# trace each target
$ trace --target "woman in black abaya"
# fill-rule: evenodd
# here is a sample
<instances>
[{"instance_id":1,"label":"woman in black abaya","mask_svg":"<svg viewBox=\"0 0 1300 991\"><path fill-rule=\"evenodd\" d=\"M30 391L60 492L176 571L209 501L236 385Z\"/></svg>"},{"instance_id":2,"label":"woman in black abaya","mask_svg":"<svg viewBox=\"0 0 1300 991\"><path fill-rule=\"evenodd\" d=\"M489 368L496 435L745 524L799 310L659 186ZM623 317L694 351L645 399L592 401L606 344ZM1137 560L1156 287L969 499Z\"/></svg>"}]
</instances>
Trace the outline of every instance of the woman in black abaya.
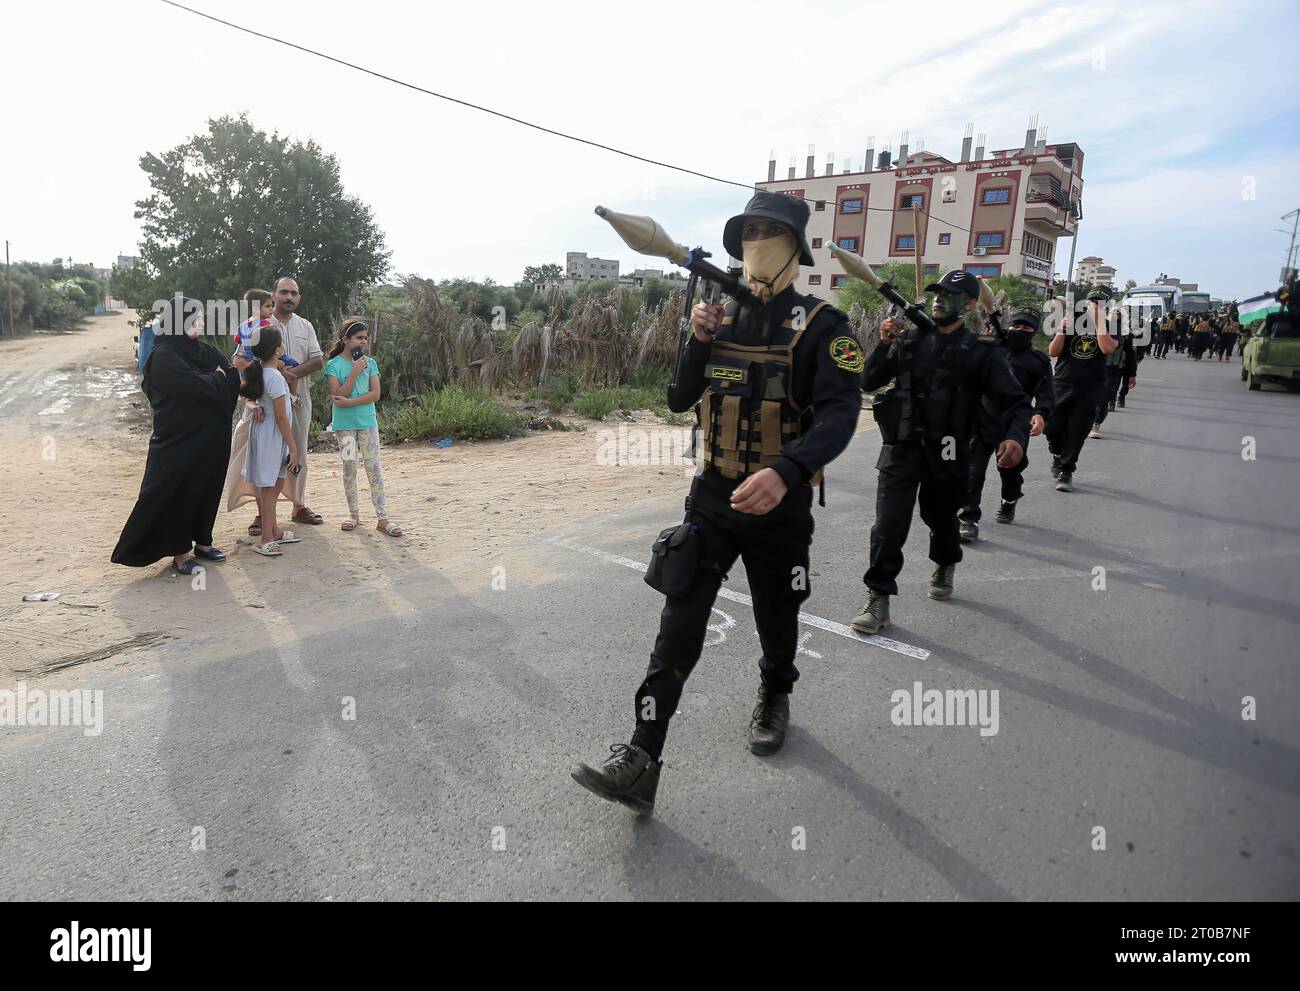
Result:
<instances>
[{"instance_id":1,"label":"woman in black abaya","mask_svg":"<svg viewBox=\"0 0 1300 991\"><path fill-rule=\"evenodd\" d=\"M190 575L201 565L189 552L208 561L224 561L225 554L213 546L212 530L219 505L230 448L231 421L240 385L239 374L217 349L199 338L203 325L201 307L195 300L172 299L163 329L156 339L144 370L143 387L154 411L154 427L139 496L111 558L114 563L144 568L164 557L173 557L173 566L182 574Z\"/></svg>"}]
</instances>

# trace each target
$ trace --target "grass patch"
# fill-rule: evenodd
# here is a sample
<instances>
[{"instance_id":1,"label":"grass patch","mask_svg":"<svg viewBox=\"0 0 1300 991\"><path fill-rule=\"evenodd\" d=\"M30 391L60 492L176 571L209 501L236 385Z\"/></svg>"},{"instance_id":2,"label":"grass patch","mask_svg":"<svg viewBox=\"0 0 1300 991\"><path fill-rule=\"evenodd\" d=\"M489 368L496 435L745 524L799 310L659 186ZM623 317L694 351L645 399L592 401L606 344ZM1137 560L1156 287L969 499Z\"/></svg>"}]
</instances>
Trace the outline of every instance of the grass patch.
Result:
<instances>
[{"instance_id":1,"label":"grass patch","mask_svg":"<svg viewBox=\"0 0 1300 991\"><path fill-rule=\"evenodd\" d=\"M495 439L526 435L529 418L506 408L496 399L478 390L467 390L452 384L439 390L431 390L412 402L401 405L390 413L386 412L380 423L386 442L416 440L435 440L450 436L456 440L477 439Z\"/></svg>"}]
</instances>

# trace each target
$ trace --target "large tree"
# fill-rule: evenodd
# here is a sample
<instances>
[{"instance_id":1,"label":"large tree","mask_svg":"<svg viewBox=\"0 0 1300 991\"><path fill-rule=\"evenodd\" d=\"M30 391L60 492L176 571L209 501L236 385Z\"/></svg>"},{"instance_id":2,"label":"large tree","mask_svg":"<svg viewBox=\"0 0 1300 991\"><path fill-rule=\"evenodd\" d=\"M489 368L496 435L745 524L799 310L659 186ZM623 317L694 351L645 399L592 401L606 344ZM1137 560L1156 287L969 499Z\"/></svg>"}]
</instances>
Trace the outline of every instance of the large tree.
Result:
<instances>
[{"instance_id":1,"label":"large tree","mask_svg":"<svg viewBox=\"0 0 1300 991\"><path fill-rule=\"evenodd\" d=\"M139 249L155 299L180 291L198 299L238 299L249 287L271 288L278 277L294 276L303 294L300 312L320 329L342 314L352 293L379 281L387 271L389 255L369 207L343 190L337 160L310 140L304 143L259 130L243 115L209 120L207 131L160 155L146 153L140 161L152 188L151 196L136 203L136 218L143 221L144 238Z\"/></svg>"}]
</instances>

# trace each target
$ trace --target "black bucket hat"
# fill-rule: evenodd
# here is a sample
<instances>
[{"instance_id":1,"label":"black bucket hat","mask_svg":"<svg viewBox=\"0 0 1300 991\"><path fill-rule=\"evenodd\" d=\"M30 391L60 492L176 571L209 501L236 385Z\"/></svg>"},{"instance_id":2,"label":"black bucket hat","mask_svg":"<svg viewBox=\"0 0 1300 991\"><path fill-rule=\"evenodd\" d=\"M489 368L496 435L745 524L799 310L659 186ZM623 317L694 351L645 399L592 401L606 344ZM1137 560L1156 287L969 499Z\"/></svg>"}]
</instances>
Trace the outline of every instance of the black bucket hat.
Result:
<instances>
[{"instance_id":1,"label":"black bucket hat","mask_svg":"<svg viewBox=\"0 0 1300 991\"><path fill-rule=\"evenodd\" d=\"M729 254L736 259L743 259L742 235L745 222L753 217L778 221L791 228L800 248L799 263L811 267L815 262L805 234L810 212L807 203L801 198L782 193L758 192L748 202L743 213L729 219L724 227L723 244Z\"/></svg>"}]
</instances>

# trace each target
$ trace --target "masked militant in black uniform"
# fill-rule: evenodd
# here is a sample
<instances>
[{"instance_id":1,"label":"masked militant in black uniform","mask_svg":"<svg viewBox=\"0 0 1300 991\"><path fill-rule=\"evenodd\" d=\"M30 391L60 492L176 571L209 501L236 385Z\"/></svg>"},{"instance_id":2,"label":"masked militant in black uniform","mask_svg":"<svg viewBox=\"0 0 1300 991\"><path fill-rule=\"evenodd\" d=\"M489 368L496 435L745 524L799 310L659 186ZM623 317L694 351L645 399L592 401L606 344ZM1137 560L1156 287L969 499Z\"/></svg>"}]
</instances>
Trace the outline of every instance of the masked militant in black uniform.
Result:
<instances>
[{"instance_id":1,"label":"masked militant in black uniform","mask_svg":"<svg viewBox=\"0 0 1300 991\"><path fill-rule=\"evenodd\" d=\"M1031 345L1040 325L1040 317L1036 313L1021 311L1012 316L1009 329L1002 339L1012 371L1025 394L1033 399L1029 438L1043 433L1054 404L1053 380L1050 359ZM988 464L1001 437L1002 418L989 402L982 406L978 430L971 439L968 499L960 514L959 532L962 542L978 540L982 512L980 503ZM997 523L1010 524L1014 522L1017 502L1023 497L1023 476L1028 464L1027 452L1014 467L998 467L1001 484L1001 501L996 517Z\"/></svg>"},{"instance_id":2,"label":"masked militant in black uniform","mask_svg":"<svg viewBox=\"0 0 1300 991\"><path fill-rule=\"evenodd\" d=\"M1054 372L1055 406L1046 431L1053 459L1052 473L1057 479L1056 490L1066 492L1072 491L1072 482L1079 456L1095 418L1099 401L1103 403L1107 379L1105 358L1119 347L1120 341L1110 334L1104 305L1110 296L1103 290L1093 290L1082 305L1082 312L1064 317L1062 327L1049 346L1048 356L1056 361Z\"/></svg>"},{"instance_id":3,"label":"masked militant in black uniform","mask_svg":"<svg viewBox=\"0 0 1300 991\"><path fill-rule=\"evenodd\" d=\"M775 753L783 743L789 718L789 697L796 680L797 616L807 597L813 492L825 467L850 444L861 406L860 382L865 356L844 314L815 297L800 294L791 286L800 265L815 263L804 235L810 211L804 201L783 194L759 193L726 226L722 240L729 254L743 260L745 282L753 296L721 306L699 303L692 312L692 334L679 360L667 400L676 413L696 407L698 472L687 501L687 520L657 540L650 571L665 576L660 584L667 597L646 676L635 696L635 729L629 744L614 744L611 757L598 769L580 763L573 779L600 796L647 814L653 810L666 733L687 679L700 656L711 610L722 582L739 556L745 566L762 650L758 696L749 727L749 749L759 755Z\"/></svg>"},{"instance_id":4,"label":"masked militant in black uniform","mask_svg":"<svg viewBox=\"0 0 1300 991\"><path fill-rule=\"evenodd\" d=\"M1028 441L1031 406L996 339L976 335L964 326L964 314L974 308L979 297L979 279L960 269L925 288L937 292L933 306L935 329L917 327L900 334L904 324L891 318L882 322L880 342L867 360L862 387L870 393L895 380L895 387L873 405L883 444L878 460L876 520L871 532L869 568L863 577L869 594L862 612L851 621L853 629L872 634L889 625L889 598L898 593L896 579L903 566L903 551L916 505L930 531L929 557L936 565L929 584L929 598L944 599L952 595L955 566L962 559L957 513L967 500L971 438L984 400L1000 419L998 466L1011 468L1020 462Z\"/></svg>"}]
</instances>

